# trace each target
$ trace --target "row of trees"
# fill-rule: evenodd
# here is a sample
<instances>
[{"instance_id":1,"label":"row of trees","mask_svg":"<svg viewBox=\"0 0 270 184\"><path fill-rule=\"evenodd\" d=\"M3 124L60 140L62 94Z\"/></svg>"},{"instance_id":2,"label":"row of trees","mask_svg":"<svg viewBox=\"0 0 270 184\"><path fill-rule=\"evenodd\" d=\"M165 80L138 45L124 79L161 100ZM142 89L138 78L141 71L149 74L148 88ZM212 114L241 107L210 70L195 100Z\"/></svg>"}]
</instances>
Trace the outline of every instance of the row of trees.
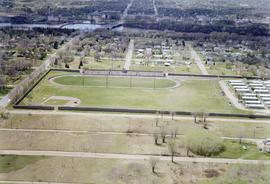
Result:
<instances>
[{"instance_id":1,"label":"row of trees","mask_svg":"<svg viewBox=\"0 0 270 184\"><path fill-rule=\"evenodd\" d=\"M209 34L213 32L223 32L234 33L242 35L264 36L268 36L269 34L269 30L268 25L259 23L253 23L245 24L240 26L226 25L222 25L213 23L207 24L203 24L195 22L189 21L176 21L169 19L164 19L157 21L156 20L152 18L142 17L137 16L134 18L129 18L124 24L124 26L133 28L150 29L154 29L162 31L168 30L180 32L203 33Z\"/></svg>"},{"instance_id":2,"label":"row of trees","mask_svg":"<svg viewBox=\"0 0 270 184\"><path fill-rule=\"evenodd\" d=\"M184 139L184 145L177 140L177 128L173 131L172 131L170 136L168 135L166 130L165 127L160 127L160 130L153 133L154 140L156 145L166 144L167 142L168 149L168 151L171 157L171 162L174 163L174 156L179 155L178 150L179 148L184 146L186 149L186 153L189 158L190 155L190 151L193 155L197 155L209 157L215 155L217 155L225 150L225 147L223 139L218 137L215 135L205 130L192 130L186 133ZM158 161L158 157L154 157L149 160L152 170L152 172L155 173L155 169L157 165ZM161 142L158 142L159 138L161 139ZM166 141L166 139L170 140Z\"/></svg>"},{"instance_id":3,"label":"row of trees","mask_svg":"<svg viewBox=\"0 0 270 184\"><path fill-rule=\"evenodd\" d=\"M0 29L0 44L1 48L0 53L0 75L6 76L6 81L11 83L16 80L21 78L19 77L30 72L33 66L39 66L47 56L48 52L53 52L54 49L58 49L65 41L68 36L73 32L69 30L60 32L60 29L44 29L40 28L31 30L17 30L6 28L8 29Z\"/></svg>"}]
</instances>

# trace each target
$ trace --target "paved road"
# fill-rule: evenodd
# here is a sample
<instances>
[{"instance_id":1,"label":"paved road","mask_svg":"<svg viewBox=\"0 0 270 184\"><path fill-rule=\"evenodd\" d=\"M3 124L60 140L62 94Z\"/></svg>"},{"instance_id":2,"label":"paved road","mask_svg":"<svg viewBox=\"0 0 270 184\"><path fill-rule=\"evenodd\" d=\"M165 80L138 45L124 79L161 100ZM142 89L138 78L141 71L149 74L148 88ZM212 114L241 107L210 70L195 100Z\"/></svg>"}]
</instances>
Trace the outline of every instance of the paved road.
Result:
<instances>
[{"instance_id":1,"label":"paved road","mask_svg":"<svg viewBox=\"0 0 270 184\"><path fill-rule=\"evenodd\" d=\"M153 6L155 13L155 14L153 15L158 16L158 11L156 5L156 0L153 0Z\"/></svg>"},{"instance_id":2,"label":"paved road","mask_svg":"<svg viewBox=\"0 0 270 184\"><path fill-rule=\"evenodd\" d=\"M4 107L3 108L7 106L11 100L7 94L6 96L2 97L2 99L0 101L0 107Z\"/></svg>"},{"instance_id":3,"label":"paved road","mask_svg":"<svg viewBox=\"0 0 270 184\"><path fill-rule=\"evenodd\" d=\"M119 20L119 24L123 24L126 17L127 17L128 13L128 11L132 5L134 1L135 0L132 0L127 6L123 13L123 14L120 21Z\"/></svg>"},{"instance_id":4,"label":"paved road","mask_svg":"<svg viewBox=\"0 0 270 184\"><path fill-rule=\"evenodd\" d=\"M191 52L191 56L195 61L200 70L202 75L209 75L201 59L197 53L193 48L194 47L190 46Z\"/></svg>"},{"instance_id":5,"label":"paved road","mask_svg":"<svg viewBox=\"0 0 270 184\"><path fill-rule=\"evenodd\" d=\"M129 68L131 64L132 56L134 48L134 40L130 40L130 41L127 54L125 59L125 63L124 68L125 70L129 70Z\"/></svg>"},{"instance_id":6,"label":"paved road","mask_svg":"<svg viewBox=\"0 0 270 184\"><path fill-rule=\"evenodd\" d=\"M138 160L148 160L154 157L160 160L165 161L169 161L171 160L170 156L159 156L149 155L127 154L120 154L104 153L100 153L78 152L74 152L52 151L33 151L25 150L26 151L19 150L21 151L15 150L0 150L0 155L18 155L39 156L44 156L65 157L69 157L90 158L111 159L117 159ZM235 159L231 159L209 158L204 158L184 157L176 157L174 158L175 162L190 162L195 163L193 162L204 163L213 163L234 164L252 164L256 165L259 164L270 165L270 160L264 161L266 160L251 160Z\"/></svg>"},{"instance_id":7,"label":"paved road","mask_svg":"<svg viewBox=\"0 0 270 184\"><path fill-rule=\"evenodd\" d=\"M261 114L270 114L270 110L263 110L249 109L245 108L243 104L239 103L238 99L235 96L230 90L228 86L227 86L225 81L221 81L219 82L222 89L225 94L231 103L232 104L237 108L243 110L247 110L245 111L249 110Z\"/></svg>"},{"instance_id":8,"label":"paved road","mask_svg":"<svg viewBox=\"0 0 270 184\"><path fill-rule=\"evenodd\" d=\"M239 103L237 98L233 95L226 84L226 82L224 81L220 81L219 83L223 91L233 106L234 106L239 109L243 110L247 110L243 105Z\"/></svg>"}]
</instances>

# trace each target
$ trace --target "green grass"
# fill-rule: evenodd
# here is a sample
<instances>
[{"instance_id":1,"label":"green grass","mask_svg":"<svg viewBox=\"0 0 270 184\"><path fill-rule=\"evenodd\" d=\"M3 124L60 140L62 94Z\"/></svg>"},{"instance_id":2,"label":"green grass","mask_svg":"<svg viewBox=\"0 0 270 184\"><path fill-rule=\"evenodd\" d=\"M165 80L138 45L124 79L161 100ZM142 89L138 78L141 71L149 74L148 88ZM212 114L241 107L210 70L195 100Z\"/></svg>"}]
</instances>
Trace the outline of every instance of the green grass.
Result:
<instances>
[{"instance_id":1,"label":"green grass","mask_svg":"<svg viewBox=\"0 0 270 184\"><path fill-rule=\"evenodd\" d=\"M67 96L81 99L81 105L86 106L126 108L138 108L162 110L187 111L201 111L214 112L235 113L239 113L243 112L229 105L227 99L221 95L221 90L217 81L209 80L183 80L180 87L172 89L155 89L151 88L147 89L133 88L113 88L109 86L108 88L104 87L85 87L77 85L75 87L69 85L63 86L51 84L48 80L49 77L68 73L62 73L52 72L46 77L40 83L30 94L30 100L28 97L21 103L25 104L34 103L40 103L52 96ZM158 81L156 86L159 86Z\"/></svg>"},{"instance_id":2,"label":"green grass","mask_svg":"<svg viewBox=\"0 0 270 184\"><path fill-rule=\"evenodd\" d=\"M28 165L33 164L38 161L45 158L46 157L36 156L14 156L4 155L0 155L0 173L6 173L19 170L23 168Z\"/></svg>"},{"instance_id":3,"label":"green grass","mask_svg":"<svg viewBox=\"0 0 270 184\"><path fill-rule=\"evenodd\" d=\"M151 88L151 89L155 87L158 88L166 88L173 87L177 84L175 82L170 80L164 79L145 78L141 78L121 77L104 77L74 76L65 76L57 78L54 81L57 83L64 85L79 86L94 86L105 87L107 83L109 87L132 87Z\"/></svg>"},{"instance_id":4,"label":"green grass","mask_svg":"<svg viewBox=\"0 0 270 184\"><path fill-rule=\"evenodd\" d=\"M196 64L192 64L189 70L188 70L186 66L177 66L173 67L169 66L151 66L137 65L131 66L130 70L136 70L153 71L161 71L171 73L185 73L196 74L200 74L200 71Z\"/></svg>"},{"instance_id":5,"label":"green grass","mask_svg":"<svg viewBox=\"0 0 270 184\"><path fill-rule=\"evenodd\" d=\"M242 144L241 145L239 141L232 141L226 140L225 143L225 151L223 152L217 156L215 157L221 158L240 159L260 160L270 160L270 154L261 152L259 150L257 147L257 145L252 143L248 143L242 142ZM245 146L248 148L246 150L242 147Z\"/></svg>"},{"instance_id":6,"label":"green grass","mask_svg":"<svg viewBox=\"0 0 270 184\"><path fill-rule=\"evenodd\" d=\"M0 97L5 95L9 93L11 89L12 88L6 88L4 89L0 89Z\"/></svg>"},{"instance_id":7,"label":"green grass","mask_svg":"<svg viewBox=\"0 0 270 184\"><path fill-rule=\"evenodd\" d=\"M102 59L98 62L94 61L94 58L92 57L85 57L85 62L82 68L97 69L112 69L117 70L122 69L124 64L124 60L120 61L118 60L104 59L100 58ZM74 61L69 64L71 69L78 69L79 63L80 63L80 59L79 57L75 57Z\"/></svg>"}]
</instances>

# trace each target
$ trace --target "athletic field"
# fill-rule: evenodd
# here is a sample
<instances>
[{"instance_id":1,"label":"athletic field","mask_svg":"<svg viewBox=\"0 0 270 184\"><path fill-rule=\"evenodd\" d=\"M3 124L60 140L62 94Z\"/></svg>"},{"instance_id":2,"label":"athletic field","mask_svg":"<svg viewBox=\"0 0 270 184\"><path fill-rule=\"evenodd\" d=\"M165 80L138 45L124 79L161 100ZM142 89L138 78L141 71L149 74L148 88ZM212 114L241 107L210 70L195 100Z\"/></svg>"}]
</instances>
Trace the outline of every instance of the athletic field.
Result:
<instances>
[{"instance_id":1,"label":"athletic field","mask_svg":"<svg viewBox=\"0 0 270 184\"><path fill-rule=\"evenodd\" d=\"M235 113L240 113L241 111L231 106L226 98L222 94L217 80L192 80L172 78L145 78L101 76L81 76L77 73L59 72L50 72L33 90L22 102L22 105L38 105L42 104L47 105L65 105L70 101L76 101L74 105L79 106L104 107L115 108L126 108L149 109L161 110L182 111L212 112Z\"/></svg>"}]
</instances>

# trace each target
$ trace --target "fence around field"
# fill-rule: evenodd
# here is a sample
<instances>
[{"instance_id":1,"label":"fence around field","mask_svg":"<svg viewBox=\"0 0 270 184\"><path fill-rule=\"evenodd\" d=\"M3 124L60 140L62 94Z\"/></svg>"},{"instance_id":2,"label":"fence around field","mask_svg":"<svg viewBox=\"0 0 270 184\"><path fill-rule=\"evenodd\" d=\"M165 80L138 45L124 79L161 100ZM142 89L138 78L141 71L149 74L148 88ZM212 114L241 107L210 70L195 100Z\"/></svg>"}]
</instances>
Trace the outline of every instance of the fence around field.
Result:
<instances>
[{"instance_id":1,"label":"fence around field","mask_svg":"<svg viewBox=\"0 0 270 184\"><path fill-rule=\"evenodd\" d=\"M150 77L164 77L166 76L164 72L158 71L153 72L151 71L143 71L127 70L128 71L122 70L97 70L92 69L90 70L84 70L80 73L87 75L102 75L119 76L127 76Z\"/></svg>"},{"instance_id":2,"label":"fence around field","mask_svg":"<svg viewBox=\"0 0 270 184\"><path fill-rule=\"evenodd\" d=\"M60 106L59 105L58 110L71 111L87 111L92 112L90 111L97 112L108 112L127 113L132 113L151 114L155 114L174 115L187 115L189 116L194 114L194 112L180 111L165 111L146 109L138 109L118 108L103 108L82 106L82 107L61 106ZM208 113L208 116L213 116L213 117L217 116L226 117L232 117L251 118L265 118L269 119L270 117L270 115L265 115L245 114L241 114L221 113Z\"/></svg>"},{"instance_id":3,"label":"fence around field","mask_svg":"<svg viewBox=\"0 0 270 184\"><path fill-rule=\"evenodd\" d=\"M37 105L14 105L13 108L18 109L33 110L53 110L56 108L53 106Z\"/></svg>"},{"instance_id":4,"label":"fence around field","mask_svg":"<svg viewBox=\"0 0 270 184\"><path fill-rule=\"evenodd\" d=\"M18 87L14 88L15 92L12 91L11 95L16 96L16 101L14 106L13 104L13 108L17 109L40 110L53 110L57 109L61 111L72 111L105 112L129 113L155 114L161 114L168 115L172 114L177 115L189 115L189 116L194 114L194 112L176 111L162 111L151 109L139 109L117 108L104 108L84 106L75 107L71 106L59 106L37 105L20 105L21 101L36 87L43 78L47 76L48 73L52 71L75 72L80 72L80 70L60 69L47 69L49 63L45 63L39 67L40 69L32 73L29 77L25 79L22 83L25 88L19 85ZM208 116L234 117L249 118L266 118L270 119L270 115L265 115L245 114L241 114L219 113L208 113ZM209 75L197 75L183 74L176 74L179 76L190 76L209 77ZM110 72L112 71L106 70L90 70L93 72ZM119 71L115 71L113 74L117 75ZM225 78L233 78L226 76L222 76ZM216 76L210 75L210 76L214 77L218 77ZM150 76L153 77L160 77L158 76ZM136 73L134 70L132 74ZM21 95L17 97L18 93ZM150 72L145 72L148 73ZM144 74L146 73L141 73Z\"/></svg>"}]
</instances>

